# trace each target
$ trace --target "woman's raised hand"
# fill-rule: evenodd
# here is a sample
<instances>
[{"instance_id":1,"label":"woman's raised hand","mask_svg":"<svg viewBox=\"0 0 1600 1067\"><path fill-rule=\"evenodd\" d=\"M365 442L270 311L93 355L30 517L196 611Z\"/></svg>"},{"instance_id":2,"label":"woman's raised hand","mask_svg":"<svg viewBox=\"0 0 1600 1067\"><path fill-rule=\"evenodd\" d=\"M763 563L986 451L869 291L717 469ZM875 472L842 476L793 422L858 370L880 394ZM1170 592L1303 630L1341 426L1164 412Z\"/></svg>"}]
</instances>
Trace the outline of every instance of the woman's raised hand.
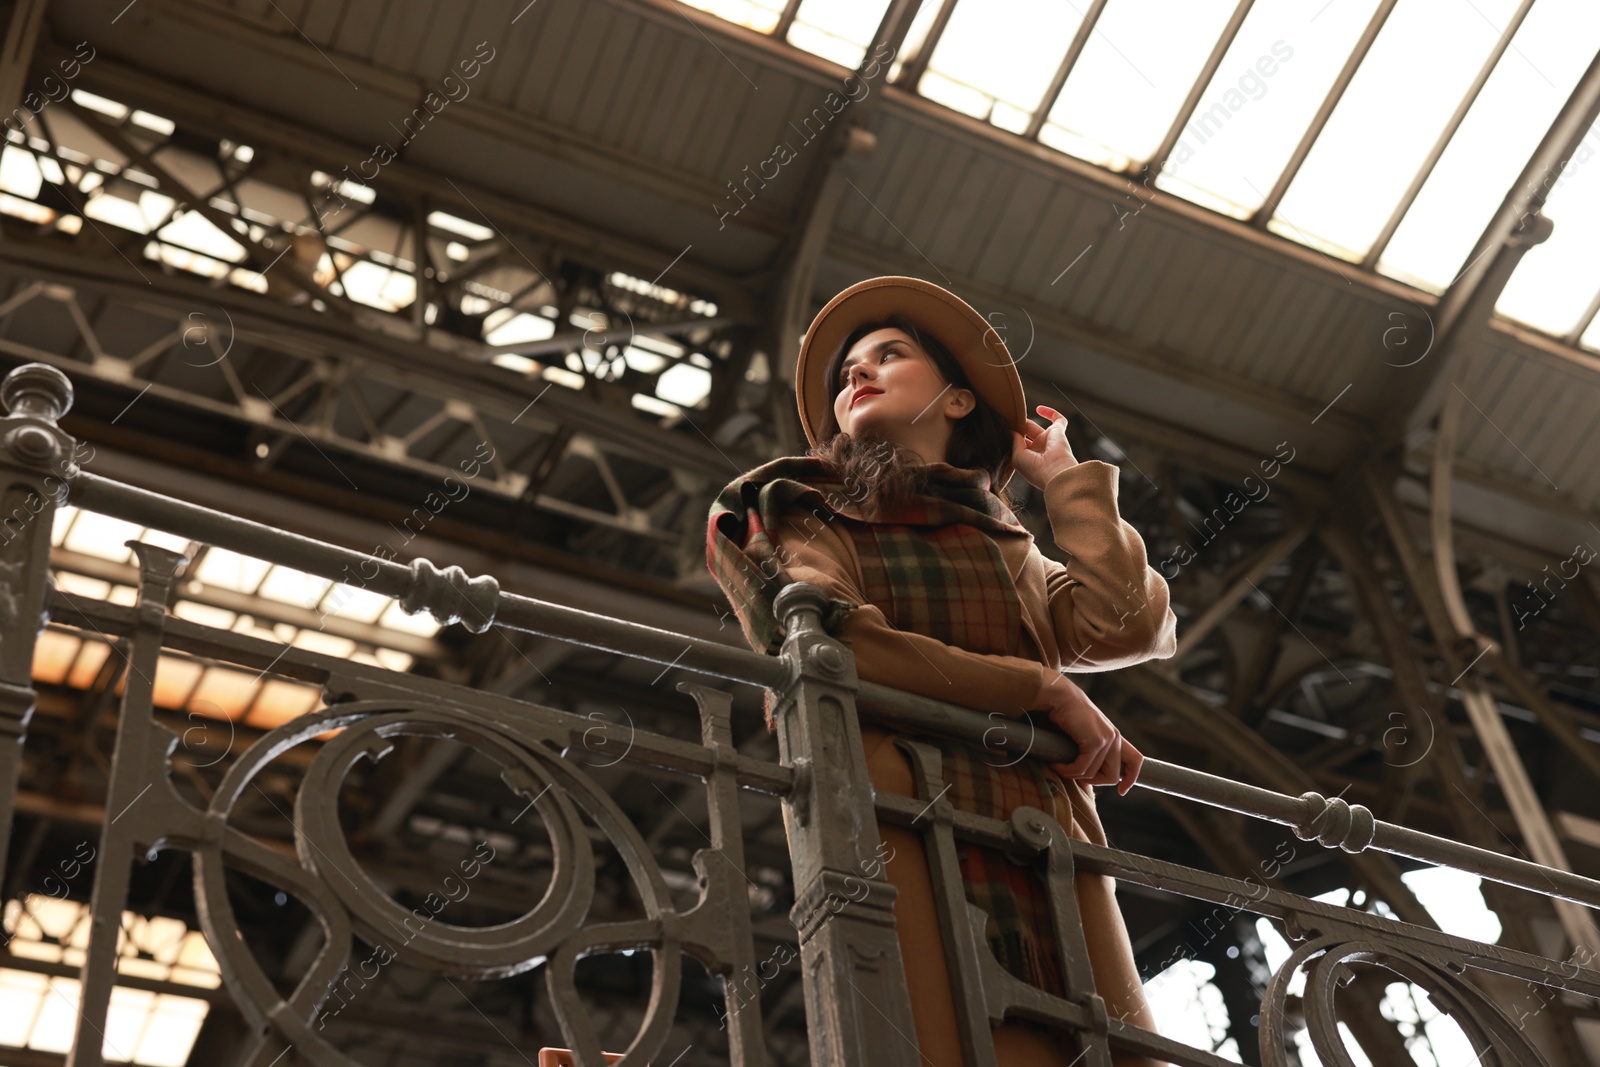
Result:
<instances>
[{"instance_id":1,"label":"woman's raised hand","mask_svg":"<svg viewBox=\"0 0 1600 1067\"><path fill-rule=\"evenodd\" d=\"M1090 785L1116 785L1120 795L1125 795L1135 783L1144 759L1142 753L1127 741L1083 691L1064 674L1041 663L1041 687L1029 710L1047 710L1052 723L1070 737L1079 747L1079 757L1070 764L1055 763L1051 766L1061 777L1086 779Z\"/></svg>"},{"instance_id":2,"label":"woman's raised hand","mask_svg":"<svg viewBox=\"0 0 1600 1067\"><path fill-rule=\"evenodd\" d=\"M1058 411L1040 404L1035 410L1050 421L1049 427L1041 427L1030 419L1025 420L1025 433L1013 432L1012 466L1027 481L1040 491L1057 473L1075 466L1079 462L1074 455L1066 437L1067 418Z\"/></svg>"}]
</instances>

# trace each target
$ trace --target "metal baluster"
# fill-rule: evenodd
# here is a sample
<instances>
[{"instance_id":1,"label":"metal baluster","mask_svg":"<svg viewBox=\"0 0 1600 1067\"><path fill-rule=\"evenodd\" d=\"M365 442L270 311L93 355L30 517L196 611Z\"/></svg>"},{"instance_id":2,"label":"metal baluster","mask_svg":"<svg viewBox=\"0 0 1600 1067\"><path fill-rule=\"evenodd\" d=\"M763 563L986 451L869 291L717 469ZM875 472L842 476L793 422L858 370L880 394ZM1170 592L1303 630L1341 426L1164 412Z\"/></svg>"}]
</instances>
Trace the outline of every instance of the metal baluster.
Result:
<instances>
[{"instance_id":1,"label":"metal baluster","mask_svg":"<svg viewBox=\"0 0 1600 1067\"><path fill-rule=\"evenodd\" d=\"M133 646L121 706L106 806L107 818L101 829L99 857L90 903L91 922L87 949L81 971L81 997L72 1046L66 1060L67 1067L101 1067L107 1011L117 971L117 954L121 920L126 904L136 845L154 846L140 826L166 826L166 818L150 818L145 811L129 817L136 805L175 800L167 776L167 759L178 738L152 720L153 680L161 649L168 597L177 571L187 557L163 548L130 541L140 564L140 584ZM116 1049L119 1058L131 1057L132 1049Z\"/></svg>"},{"instance_id":2,"label":"metal baluster","mask_svg":"<svg viewBox=\"0 0 1600 1067\"><path fill-rule=\"evenodd\" d=\"M65 482L77 474L75 442L55 425L70 407L74 396L69 380L58 371L37 363L13 369L0 385L0 403L8 414L0 420L0 878L5 875L25 734L37 701L31 675L37 636L44 626L51 533L55 509L66 498Z\"/></svg>"},{"instance_id":3,"label":"metal baluster","mask_svg":"<svg viewBox=\"0 0 1600 1067\"><path fill-rule=\"evenodd\" d=\"M790 670L790 681L780 692L776 717L781 761L796 771L795 788L783 805L797 897L791 916L799 932L813 1064L874 1066L916 1067L920 1058L892 908L896 890L884 877L863 878L863 872L881 868L870 849L880 838L855 706L856 673L853 656L844 645L827 634L820 622L827 599L819 587L798 583L783 588L774 603L788 635L780 655Z\"/></svg>"},{"instance_id":4,"label":"metal baluster","mask_svg":"<svg viewBox=\"0 0 1600 1067\"><path fill-rule=\"evenodd\" d=\"M939 922L944 943L964 1061L972 1067L994 1067L997 1061L991 1028L997 1020L990 1019L984 993L980 953L989 954L989 947L983 940L982 928L974 929L960 871L953 825L954 807L943 795L941 751L932 745L901 739L895 743L911 757L918 800L929 805L924 814L930 826L922 831Z\"/></svg>"},{"instance_id":5,"label":"metal baluster","mask_svg":"<svg viewBox=\"0 0 1600 1067\"><path fill-rule=\"evenodd\" d=\"M731 722L731 695L693 682L679 682L676 688L694 696L700 711L702 744L716 755L714 768L706 777L712 848L698 852L694 861L708 888L702 906L722 918L716 928L727 936L716 948L732 976L758 975L746 882L744 846L736 768L737 751L733 741ZM730 1061L735 1067L766 1067L760 996L740 997L731 981L725 985L725 1006L728 1025ZM712 859L719 852L726 861Z\"/></svg>"}]
</instances>

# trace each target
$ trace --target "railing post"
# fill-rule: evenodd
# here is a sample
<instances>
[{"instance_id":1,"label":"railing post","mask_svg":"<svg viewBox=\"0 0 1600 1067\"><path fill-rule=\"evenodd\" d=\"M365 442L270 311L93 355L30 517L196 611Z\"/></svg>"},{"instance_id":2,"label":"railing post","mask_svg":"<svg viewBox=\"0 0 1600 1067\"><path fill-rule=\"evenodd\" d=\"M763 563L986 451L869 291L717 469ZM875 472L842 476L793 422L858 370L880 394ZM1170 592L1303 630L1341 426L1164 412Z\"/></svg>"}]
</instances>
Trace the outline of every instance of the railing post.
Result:
<instances>
[{"instance_id":1,"label":"railing post","mask_svg":"<svg viewBox=\"0 0 1600 1067\"><path fill-rule=\"evenodd\" d=\"M795 770L795 786L783 807L796 891L791 917L799 934L813 1064L913 1067L921 1061L892 908L897 890L882 876L877 821L855 707L856 671L852 653L823 629L821 618L828 601L823 589L809 583L791 583L780 592L773 605L788 634L780 655L790 669L790 682L779 694L775 712L781 761Z\"/></svg>"},{"instance_id":2,"label":"railing post","mask_svg":"<svg viewBox=\"0 0 1600 1067\"><path fill-rule=\"evenodd\" d=\"M26 728L37 702L31 674L36 640L44 625L51 534L55 510L66 498L66 482L77 473L74 440L57 427L57 420L70 408L73 396L71 384L63 373L42 364L29 364L13 369L0 384L0 409L7 413L0 421L0 885L5 875Z\"/></svg>"}]
</instances>

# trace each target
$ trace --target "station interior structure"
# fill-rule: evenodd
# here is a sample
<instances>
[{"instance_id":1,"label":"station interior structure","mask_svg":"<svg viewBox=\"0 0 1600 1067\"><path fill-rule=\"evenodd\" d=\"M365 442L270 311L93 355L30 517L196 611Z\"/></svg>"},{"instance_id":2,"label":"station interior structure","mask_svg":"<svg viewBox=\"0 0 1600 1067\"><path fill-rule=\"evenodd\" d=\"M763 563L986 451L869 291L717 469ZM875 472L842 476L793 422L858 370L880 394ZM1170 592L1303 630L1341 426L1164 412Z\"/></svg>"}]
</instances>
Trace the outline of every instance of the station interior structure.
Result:
<instances>
[{"instance_id":1,"label":"station interior structure","mask_svg":"<svg viewBox=\"0 0 1600 1067\"><path fill-rule=\"evenodd\" d=\"M1081 5L1022 0L6 0L0 88L0 370L40 361L68 374L83 469L362 551L459 565L521 594L744 647L704 558L706 509L725 483L771 457L804 452L791 375L805 324L834 292L872 274L916 275L953 289L1003 331L1033 403L1065 412L1075 453L1120 467L1119 505L1170 583L1181 638L1175 659L1077 680L1148 755L1287 792L1336 794L1406 826L1600 877L1600 403L1599 11L1581 0L1087 0ZM695 734L672 671L525 634L443 627L369 592L66 506L56 515L50 565L60 597L133 603L132 536L191 556L169 609L178 617L593 716L598 728ZM87 619L56 611L35 650L37 690L4 875L0 1064L64 1064L93 867L126 656ZM1585 935L1537 895L1295 842L1138 788L1099 806L1114 845L1382 914L1431 917L1442 929L1563 959ZM513 795L466 745L412 738L341 794L341 817L360 864L402 902L421 897L464 841L487 840L511 859L485 868L461 914L488 924L525 909L550 852ZM196 926L185 856L166 852L135 864L107 1045L150 1067L238 1063L242 1026ZM521 1064L556 1035L537 970L499 981L457 982L397 964L330 1025L330 1041L372 1066ZM1281 930L1245 912L1203 931L1201 905L1125 888L1120 899L1163 1029L1232 1060L1261 1063L1253 1003L1287 949ZM238 749L326 699L315 687L168 653L154 682L163 721L183 737L173 777L204 799ZM1394 977L1352 985L1351 1055L1381 1067L1467 1064L1459 1032L1426 997ZM690 856L706 845L704 799L588 754L688 899ZM247 940L282 981L302 970L320 935L298 902L242 873L229 887ZM750 904L763 953L796 937L784 826L777 804L745 828ZM582 990L603 1034L637 1018L648 990L648 961L618 953L583 961ZM690 964L673 1033L687 1064L727 1062L720 984ZM789 965L760 990L770 1063L809 1063L800 967ZM1600 1065L1600 1008L1570 995L1540 1009L1551 1063ZM290 849L295 765L274 772L236 817L262 840ZM755 688L735 703L740 746L770 752ZM1018 510L1044 554L1059 556L1036 490ZM1472 714L1467 684L1486 686L1495 714ZM1484 638L1465 646L1438 623L1446 615Z\"/></svg>"}]
</instances>

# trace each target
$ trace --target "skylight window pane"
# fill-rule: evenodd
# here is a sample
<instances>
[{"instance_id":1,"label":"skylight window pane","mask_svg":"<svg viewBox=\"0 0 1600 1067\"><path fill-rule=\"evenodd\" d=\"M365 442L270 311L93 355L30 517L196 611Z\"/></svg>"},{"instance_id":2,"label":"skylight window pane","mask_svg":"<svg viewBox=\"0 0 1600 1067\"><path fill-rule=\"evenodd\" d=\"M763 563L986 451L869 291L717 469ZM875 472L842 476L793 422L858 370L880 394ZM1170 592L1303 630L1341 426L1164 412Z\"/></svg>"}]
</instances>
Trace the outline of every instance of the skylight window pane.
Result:
<instances>
[{"instance_id":1,"label":"skylight window pane","mask_svg":"<svg viewBox=\"0 0 1600 1067\"><path fill-rule=\"evenodd\" d=\"M162 228L157 236L191 251L234 263L241 262L246 258L244 247L199 212L191 210ZM147 206L142 195L140 206L145 218L159 219L161 214Z\"/></svg>"},{"instance_id":2,"label":"skylight window pane","mask_svg":"<svg viewBox=\"0 0 1600 1067\"><path fill-rule=\"evenodd\" d=\"M1377 6L1378 0L1334 4L1311 12L1301 0L1257 0L1164 164L1155 186L1234 217L1246 218L1258 208L1278 178Z\"/></svg>"},{"instance_id":3,"label":"skylight window pane","mask_svg":"<svg viewBox=\"0 0 1600 1067\"><path fill-rule=\"evenodd\" d=\"M109 1004L103 1036L103 1058L109 1061L130 1061L143 1035L155 1002L156 994L150 991L125 988L115 988Z\"/></svg>"},{"instance_id":4,"label":"skylight window pane","mask_svg":"<svg viewBox=\"0 0 1600 1067\"><path fill-rule=\"evenodd\" d=\"M30 199L37 199L42 187L42 175L35 156L27 151L8 145L0 150L0 189Z\"/></svg>"},{"instance_id":5,"label":"skylight window pane","mask_svg":"<svg viewBox=\"0 0 1600 1067\"><path fill-rule=\"evenodd\" d=\"M1384 25L1285 196L1270 226L1275 232L1351 260L1359 260L1371 246L1476 75L1517 5L1515 0L1400 0Z\"/></svg>"},{"instance_id":6,"label":"skylight window pane","mask_svg":"<svg viewBox=\"0 0 1600 1067\"><path fill-rule=\"evenodd\" d=\"M19 1048L25 1045L45 996L49 996L46 976L12 970L0 970L0 1044Z\"/></svg>"},{"instance_id":7,"label":"skylight window pane","mask_svg":"<svg viewBox=\"0 0 1600 1067\"><path fill-rule=\"evenodd\" d=\"M153 1010L134 1058L143 1067L181 1067L188 1062L192 1048L210 1006L204 1001L165 994L155 995Z\"/></svg>"},{"instance_id":8,"label":"skylight window pane","mask_svg":"<svg viewBox=\"0 0 1600 1067\"><path fill-rule=\"evenodd\" d=\"M137 990L118 985L111 991L101 1055L109 1062L134 1062L144 1067L176 1067L186 1062L209 1006L204 1000ZM54 978L0 969L0 1044L56 1052L66 1051L72 1040L80 988L76 978ZM189 942L200 937L175 919L144 918L124 910L118 932L118 973L166 979L214 988L219 984L215 962L202 938L197 946ZM16 956L81 965L88 938L88 910L83 904L30 894L23 900L6 901L7 946ZM190 968L179 972L168 964L179 956L180 943ZM44 936L63 939L71 947L64 951ZM156 960L139 959L139 948L148 949Z\"/></svg>"},{"instance_id":9,"label":"skylight window pane","mask_svg":"<svg viewBox=\"0 0 1600 1067\"><path fill-rule=\"evenodd\" d=\"M556 324L547 318L526 312L516 312L508 308L502 308L490 313L485 320L484 340L491 345L505 345L531 341L543 341L555 333Z\"/></svg>"},{"instance_id":10,"label":"skylight window pane","mask_svg":"<svg viewBox=\"0 0 1600 1067\"><path fill-rule=\"evenodd\" d=\"M922 95L954 109L1017 132L1023 132L1032 113L1037 109L1082 19L1081 9L1050 0L964 0L956 5L930 59L930 63L917 88Z\"/></svg>"},{"instance_id":11,"label":"skylight window pane","mask_svg":"<svg viewBox=\"0 0 1600 1067\"><path fill-rule=\"evenodd\" d=\"M179 981L214 988L220 984L219 967L202 934L197 931L190 931L185 937L179 951L176 962L178 971L194 972L186 977L174 978Z\"/></svg>"},{"instance_id":12,"label":"skylight window pane","mask_svg":"<svg viewBox=\"0 0 1600 1067\"><path fill-rule=\"evenodd\" d=\"M928 34L944 0L923 0L905 36L902 46L891 64L888 77L891 83L898 83L905 62L914 58L922 52L926 44Z\"/></svg>"},{"instance_id":13,"label":"skylight window pane","mask_svg":"<svg viewBox=\"0 0 1600 1067\"><path fill-rule=\"evenodd\" d=\"M402 672L409 671L414 661L413 657L409 654L395 650L382 647L374 648L374 654L380 665L391 671Z\"/></svg>"},{"instance_id":14,"label":"skylight window pane","mask_svg":"<svg viewBox=\"0 0 1600 1067\"><path fill-rule=\"evenodd\" d=\"M787 36L790 44L853 70L859 67L888 6L887 0L864 2L860 0L802 0Z\"/></svg>"},{"instance_id":15,"label":"skylight window pane","mask_svg":"<svg viewBox=\"0 0 1600 1067\"><path fill-rule=\"evenodd\" d=\"M312 652L339 658L347 657L355 651L355 642L351 639L329 634L316 630L303 629L297 634L292 643L296 647L305 649Z\"/></svg>"},{"instance_id":16,"label":"skylight window pane","mask_svg":"<svg viewBox=\"0 0 1600 1067\"><path fill-rule=\"evenodd\" d=\"M372 624L387 609L390 599L368 589L341 584L324 597L319 609L325 614L335 615L343 619Z\"/></svg>"},{"instance_id":17,"label":"skylight window pane","mask_svg":"<svg viewBox=\"0 0 1600 1067\"><path fill-rule=\"evenodd\" d=\"M1192 1046L1214 1051L1227 1058L1238 1060L1237 1041L1228 1034L1230 1019L1222 993L1214 983L1215 965L1198 960L1184 959L1174 963L1144 984L1144 989L1156 1013L1171 1024L1163 1028L1163 1034Z\"/></svg>"},{"instance_id":18,"label":"skylight window pane","mask_svg":"<svg viewBox=\"0 0 1600 1067\"><path fill-rule=\"evenodd\" d=\"M85 640L82 644L77 659L67 680L67 684L75 688L84 689L88 688L98 676L111 652L110 645L99 641Z\"/></svg>"},{"instance_id":19,"label":"skylight window pane","mask_svg":"<svg viewBox=\"0 0 1600 1067\"><path fill-rule=\"evenodd\" d=\"M770 33L776 26L784 6L784 0L682 0L687 6L706 11L728 21L748 27L762 33Z\"/></svg>"},{"instance_id":20,"label":"skylight window pane","mask_svg":"<svg viewBox=\"0 0 1600 1067\"><path fill-rule=\"evenodd\" d=\"M292 719L315 710L321 704L320 691L315 687L295 684L277 680L269 680L264 684L261 694L249 712L245 721L247 725L262 729L274 728ZM217 985L216 981L210 981L210 985Z\"/></svg>"},{"instance_id":21,"label":"skylight window pane","mask_svg":"<svg viewBox=\"0 0 1600 1067\"><path fill-rule=\"evenodd\" d=\"M49 684L58 685L63 683L77 656L81 642L75 637L48 629L37 636L32 664L32 676L35 680Z\"/></svg>"},{"instance_id":22,"label":"skylight window pane","mask_svg":"<svg viewBox=\"0 0 1600 1067\"><path fill-rule=\"evenodd\" d=\"M196 570L195 577L204 584L249 593L254 593L270 566L267 562L238 554L227 549L212 548Z\"/></svg>"},{"instance_id":23,"label":"skylight window pane","mask_svg":"<svg viewBox=\"0 0 1600 1067\"><path fill-rule=\"evenodd\" d=\"M183 706L201 676L202 668L198 663L164 655L159 658L153 681L154 691L152 699L157 706L168 708L177 708Z\"/></svg>"},{"instance_id":24,"label":"skylight window pane","mask_svg":"<svg viewBox=\"0 0 1600 1067\"><path fill-rule=\"evenodd\" d=\"M79 510L76 506L68 505L57 509L53 516L52 539L52 545L58 546L62 544L74 519L79 515Z\"/></svg>"},{"instance_id":25,"label":"skylight window pane","mask_svg":"<svg viewBox=\"0 0 1600 1067\"><path fill-rule=\"evenodd\" d=\"M151 528L145 528L140 531L137 539L146 544L167 549L182 554L187 554L190 542L188 538Z\"/></svg>"},{"instance_id":26,"label":"skylight window pane","mask_svg":"<svg viewBox=\"0 0 1600 1067\"><path fill-rule=\"evenodd\" d=\"M110 583L100 580L87 577L68 571L56 571L55 577L58 590L64 592L73 597L84 597L97 600L104 600L109 596L111 589Z\"/></svg>"},{"instance_id":27,"label":"skylight window pane","mask_svg":"<svg viewBox=\"0 0 1600 1067\"><path fill-rule=\"evenodd\" d=\"M388 311L396 311L414 301L416 292L415 277L366 261L359 261L343 272L343 282L348 296L352 300Z\"/></svg>"},{"instance_id":28,"label":"skylight window pane","mask_svg":"<svg viewBox=\"0 0 1600 1067\"><path fill-rule=\"evenodd\" d=\"M1482 877L1446 867L1426 867L1404 873L1402 878L1443 931L1452 935L1492 944L1497 942L1504 929L1497 914L1488 907L1482 895Z\"/></svg>"},{"instance_id":29,"label":"skylight window pane","mask_svg":"<svg viewBox=\"0 0 1600 1067\"><path fill-rule=\"evenodd\" d=\"M1476 241L1600 47L1600 10L1589 0L1547 0L1534 4L1410 211L1405 216L1377 266L1382 273L1437 291L1444 290L1464 267Z\"/></svg>"},{"instance_id":30,"label":"skylight window pane","mask_svg":"<svg viewBox=\"0 0 1600 1067\"><path fill-rule=\"evenodd\" d=\"M69 1051L76 1021L79 996L79 983L75 978L52 977L48 980L52 990L45 996L28 1046L41 1051L65 1053Z\"/></svg>"},{"instance_id":31,"label":"skylight window pane","mask_svg":"<svg viewBox=\"0 0 1600 1067\"><path fill-rule=\"evenodd\" d=\"M128 540L137 539L142 528L135 524L94 512L82 512L66 536L63 546L70 550L118 562L128 561L132 552L123 544Z\"/></svg>"},{"instance_id":32,"label":"skylight window pane","mask_svg":"<svg viewBox=\"0 0 1600 1067\"><path fill-rule=\"evenodd\" d=\"M189 701L188 710L202 714L234 719L244 714L255 697L260 676L233 670L213 667L208 669Z\"/></svg>"},{"instance_id":33,"label":"skylight window pane","mask_svg":"<svg viewBox=\"0 0 1600 1067\"><path fill-rule=\"evenodd\" d=\"M173 614L180 618L206 626L222 629L230 629L234 624L236 617L235 613L227 610L190 601L180 601L173 607Z\"/></svg>"},{"instance_id":34,"label":"skylight window pane","mask_svg":"<svg viewBox=\"0 0 1600 1067\"><path fill-rule=\"evenodd\" d=\"M1496 311L1561 337L1575 328L1600 285L1600 260L1592 252L1600 241L1600 166L1592 162L1600 147L1600 123L1591 128L1563 171L1552 181L1544 213L1555 223L1550 239L1528 250L1496 304Z\"/></svg>"},{"instance_id":35,"label":"skylight window pane","mask_svg":"<svg viewBox=\"0 0 1600 1067\"><path fill-rule=\"evenodd\" d=\"M1130 0L1112 0L1106 6L1039 134L1042 142L1095 163L1119 170L1153 155L1200 72L1235 6L1235 0L1189 0L1185 3L1160 5L1159 25L1154 24L1149 4ZM1062 38L1058 43L1057 65L1068 41ZM1042 76L1049 80L1055 68L1047 64Z\"/></svg>"},{"instance_id":36,"label":"skylight window pane","mask_svg":"<svg viewBox=\"0 0 1600 1067\"><path fill-rule=\"evenodd\" d=\"M379 619L379 626L426 637L434 636L442 628L430 613L424 612L408 615L396 600Z\"/></svg>"},{"instance_id":37,"label":"skylight window pane","mask_svg":"<svg viewBox=\"0 0 1600 1067\"><path fill-rule=\"evenodd\" d=\"M333 583L325 579L289 567L275 566L261 584L258 594L263 597L309 609L316 607Z\"/></svg>"},{"instance_id":38,"label":"skylight window pane","mask_svg":"<svg viewBox=\"0 0 1600 1067\"><path fill-rule=\"evenodd\" d=\"M474 241L485 241L494 236L496 232L491 228L445 212L435 210L428 215L428 223L432 226L458 235Z\"/></svg>"},{"instance_id":39,"label":"skylight window pane","mask_svg":"<svg viewBox=\"0 0 1600 1067\"><path fill-rule=\"evenodd\" d=\"M656 393L662 399L679 406L694 407L703 401L710 391L711 378L708 372L687 363L679 363L667 369L657 379Z\"/></svg>"}]
</instances>

